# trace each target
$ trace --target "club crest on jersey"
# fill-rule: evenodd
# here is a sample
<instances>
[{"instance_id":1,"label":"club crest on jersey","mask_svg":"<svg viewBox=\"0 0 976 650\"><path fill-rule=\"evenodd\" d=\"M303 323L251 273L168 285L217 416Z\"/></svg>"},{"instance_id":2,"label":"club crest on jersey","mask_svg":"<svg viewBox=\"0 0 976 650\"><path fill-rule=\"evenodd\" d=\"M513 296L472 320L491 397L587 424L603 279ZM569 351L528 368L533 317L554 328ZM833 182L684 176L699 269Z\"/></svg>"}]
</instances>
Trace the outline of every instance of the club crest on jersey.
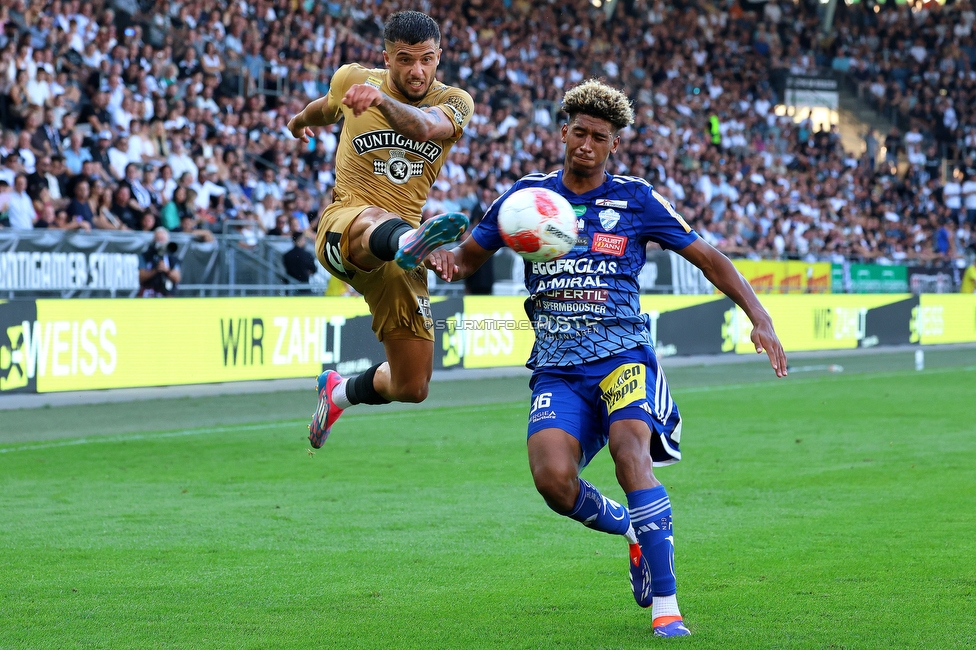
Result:
<instances>
[{"instance_id":1,"label":"club crest on jersey","mask_svg":"<svg viewBox=\"0 0 976 650\"><path fill-rule=\"evenodd\" d=\"M599 212L599 217L601 225L605 230L612 230L619 222L621 215L615 210L611 208L608 208Z\"/></svg>"},{"instance_id":2,"label":"club crest on jersey","mask_svg":"<svg viewBox=\"0 0 976 650\"><path fill-rule=\"evenodd\" d=\"M622 209L626 209L628 206L628 202L625 200L598 199L594 202L597 207L601 207Z\"/></svg>"},{"instance_id":3,"label":"club crest on jersey","mask_svg":"<svg viewBox=\"0 0 976 650\"><path fill-rule=\"evenodd\" d=\"M376 160L373 161L374 174L380 175L384 175L394 184L403 184L409 181L412 177L422 175L424 170L424 162L410 162L406 157L406 152L402 150L391 149L388 161Z\"/></svg>"}]
</instances>

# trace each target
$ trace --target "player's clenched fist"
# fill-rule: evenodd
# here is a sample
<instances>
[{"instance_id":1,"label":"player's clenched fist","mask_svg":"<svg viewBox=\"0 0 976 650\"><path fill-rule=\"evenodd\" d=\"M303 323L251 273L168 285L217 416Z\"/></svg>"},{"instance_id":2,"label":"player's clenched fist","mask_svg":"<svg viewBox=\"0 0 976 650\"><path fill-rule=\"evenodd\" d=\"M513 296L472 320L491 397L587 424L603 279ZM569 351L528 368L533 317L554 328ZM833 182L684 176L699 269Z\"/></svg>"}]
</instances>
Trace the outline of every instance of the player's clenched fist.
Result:
<instances>
[{"instance_id":1,"label":"player's clenched fist","mask_svg":"<svg viewBox=\"0 0 976 650\"><path fill-rule=\"evenodd\" d=\"M351 108L355 117L359 117L362 113L371 107L380 105L384 97L382 92L373 86L365 84L354 84L346 92L342 100L342 104Z\"/></svg>"}]
</instances>

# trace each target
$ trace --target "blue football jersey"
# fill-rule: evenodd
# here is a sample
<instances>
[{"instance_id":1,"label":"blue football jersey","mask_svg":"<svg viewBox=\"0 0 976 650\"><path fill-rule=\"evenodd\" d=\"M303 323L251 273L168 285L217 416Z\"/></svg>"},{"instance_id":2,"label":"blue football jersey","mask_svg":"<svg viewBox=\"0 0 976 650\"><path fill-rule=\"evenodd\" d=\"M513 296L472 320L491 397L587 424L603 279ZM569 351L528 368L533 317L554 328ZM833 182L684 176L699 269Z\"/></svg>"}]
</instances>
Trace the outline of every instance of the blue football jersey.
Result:
<instances>
[{"instance_id":1,"label":"blue football jersey","mask_svg":"<svg viewBox=\"0 0 976 650\"><path fill-rule=\"evenodd\" d=\"M607 174L601 187L578 196L563 186L561 170L548 174L530 174L517 181L511 189L494 202L472 233L476 242L488 251L504 247L497 223L498 210L509 194L525 187L542 187L563 195L576 210L578 234L576 246L565 256L548 262L525 262L525 281L529 296L525 303L526 312L535 329L536 341L527 364L529 368L572 365L605 358L642 345L651 345L648 322L640 312L638 275L646 260L645 246L649 239L667 249L681 250L699 237L664 198L645 179Z\"/></svg>"}]
</instances>

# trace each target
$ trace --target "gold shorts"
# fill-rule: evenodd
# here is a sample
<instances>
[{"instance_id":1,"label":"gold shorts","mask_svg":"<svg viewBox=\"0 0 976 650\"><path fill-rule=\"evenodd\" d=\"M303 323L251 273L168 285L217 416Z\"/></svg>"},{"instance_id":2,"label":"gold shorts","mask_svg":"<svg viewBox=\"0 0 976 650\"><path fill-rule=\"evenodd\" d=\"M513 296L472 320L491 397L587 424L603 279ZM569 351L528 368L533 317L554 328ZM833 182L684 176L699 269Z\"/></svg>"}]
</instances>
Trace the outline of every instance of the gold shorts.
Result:
<instances>
[{"instance_id":1,"label":"gold shorts","mask_svg":"<svg viewBox=\"0 0 976 650\"><path fill-rule=\"evenodd\" d=\"M372 328L379 341L401 339L434 341L433 326L427 282L427 269L422 266L407 272L393 262L388 262L370 272L363 271L349 261L349 243L346 231L357 216L371 206L365 205L351 206L334 203L325 209L319 221L315 248L318 259L331 274L349 284L364 296L373 317Z\"/></svg>"}]
</instances>

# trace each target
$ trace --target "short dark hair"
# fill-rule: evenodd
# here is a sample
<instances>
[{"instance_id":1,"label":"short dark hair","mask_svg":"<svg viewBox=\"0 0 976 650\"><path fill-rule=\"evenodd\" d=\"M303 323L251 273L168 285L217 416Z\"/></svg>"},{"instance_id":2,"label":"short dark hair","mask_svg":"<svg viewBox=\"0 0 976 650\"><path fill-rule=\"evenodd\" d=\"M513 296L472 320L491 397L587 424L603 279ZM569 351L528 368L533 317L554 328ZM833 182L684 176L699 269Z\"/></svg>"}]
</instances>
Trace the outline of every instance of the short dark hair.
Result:
<instances>
[{"instance_id":1,"label":"short dark hair","mask_svg":"<svg viewBox=\"0 0 976 650\"><path fill-rule=\"evenodd\" d=\"M429 16L419 11L401 11L393 14L387 19L384 29L384 41L394 43L402 43L412 45L432 40L439 45L441 36L438 24Z\"/></svg>"},{"instance_id":2,"label":"short dark hair","mask_svg":"<svg viewBox=\"0 0 976 650\"><path fill-rule=\"evenodd\" d=\"M304 232L301 230L296 230L291 234L291 238L293 242L293 243L297 243L300 239L304 237Z\"/></svg>"}]
</instances>

